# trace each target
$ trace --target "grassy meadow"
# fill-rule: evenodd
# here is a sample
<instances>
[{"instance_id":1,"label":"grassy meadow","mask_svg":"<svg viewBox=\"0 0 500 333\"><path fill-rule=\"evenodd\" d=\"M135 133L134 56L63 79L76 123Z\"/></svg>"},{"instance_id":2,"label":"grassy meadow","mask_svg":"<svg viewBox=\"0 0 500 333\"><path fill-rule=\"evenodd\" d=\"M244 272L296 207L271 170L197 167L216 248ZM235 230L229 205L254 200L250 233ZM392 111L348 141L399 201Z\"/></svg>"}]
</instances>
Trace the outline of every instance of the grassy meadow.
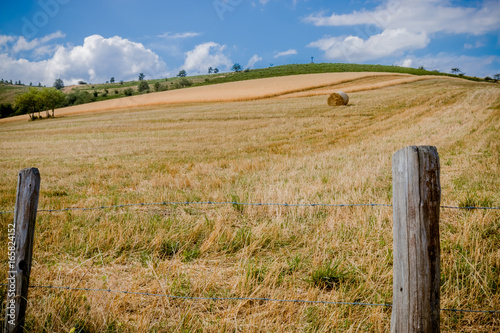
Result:
<instances>
[{"instance_id":1,"label":"grassy meadow","mask_svg":"<svg viewBox=\"0 0 500 333\"><path fill-rule=\"evenodd\" d=\"M325 95L317 96L220 103L199 103L133 108L31 121L0 123L0 211L13 210L18 170L28 167L38 167L42 178L39 209L56 209L147 202L178 201L309 203L392 203L391 156L406 145L436 145L441 164L442 205L458 206L500 206L500 88L496 85L453 79L432 79L392 87L351 93L349 106L327 107ZM388 207L318 207L171 205L50 213L38 212L30 284L92 288L198 297L240 297L339 302L392 303L392 209ZM30 332L389 332L391 307L224 300L187 300L114 293L30 288L26 323ZM496 210L441 210L441 308L484 310L500 310L500 212ZM500 332L499 314L441 312L442 332ZM0 214L0 266L7 268L7 227L13 214ZM5 299L6 288L0 285L0 296Z\"/></svg>"}]
</instances>

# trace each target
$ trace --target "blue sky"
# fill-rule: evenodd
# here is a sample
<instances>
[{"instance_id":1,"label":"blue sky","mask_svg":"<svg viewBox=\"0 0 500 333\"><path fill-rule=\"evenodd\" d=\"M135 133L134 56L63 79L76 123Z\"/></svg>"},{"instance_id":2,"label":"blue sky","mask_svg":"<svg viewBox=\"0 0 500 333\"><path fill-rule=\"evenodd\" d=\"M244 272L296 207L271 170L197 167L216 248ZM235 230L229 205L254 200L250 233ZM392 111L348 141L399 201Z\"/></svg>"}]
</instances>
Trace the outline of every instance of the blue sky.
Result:
<instances>
[{"instance_id":1,"label":"blue sky","mask_svg":"<svg viewBox=\"0 0 500 333\"><path fill-rule=\"evenodd\" d=\"M121 0L47 0L33 1L0 1L0 78L27 83L51 85L56 78L62 78L66 84L73 84L81 80L94 83L104 82L114 77L118 80L135 80L142 71L148 79L175 76L181 68L192 74L206 74L208 67L217 67L222 71L229 71L232 64L237 63L248 69L295 63L309 63L312 56L316 62L368 63L417 67L448 72L453 68L459 68L468 75L483 77L500 73L500 0L457 1L437 0L373 0L369 1L283 0L173 0L151 1Z\"/></svg>"}]
</instances>

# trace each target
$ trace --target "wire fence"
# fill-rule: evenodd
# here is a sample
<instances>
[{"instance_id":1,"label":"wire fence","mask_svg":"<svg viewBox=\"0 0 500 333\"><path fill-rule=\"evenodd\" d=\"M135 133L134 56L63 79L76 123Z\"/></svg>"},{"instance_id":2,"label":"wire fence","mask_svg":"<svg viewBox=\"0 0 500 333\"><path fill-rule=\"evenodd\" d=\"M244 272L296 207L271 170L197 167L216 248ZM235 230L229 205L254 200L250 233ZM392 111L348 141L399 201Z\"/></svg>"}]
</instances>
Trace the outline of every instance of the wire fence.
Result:
<instances>
[{"instance_id":1,"label":"wire fence","mask_svg":"<svg viewBox=\"0 0 500 333\"><path fill-rule=\"evenodd\" d=\"M382 304L355 302L312 301L311 300L289 299L256 298L248 297L201 297L161 294L144 292L139 292L93 288L80 288L64 286L40 285L33 285L29 288L34 288L51 289L72 291L116 293L140 296L159 297L174 299L198 301L252 301L271 302L292 303L333 305L364 306L392 307L392 304ZM369 203L359 204L335 204L313 203L255 203L230 201L222 202L214 202L210 201L202 202L198 201L172 202L164 202L124 204L90 207L69 207L61 209L41 209L37 212L52 213L70 211L86 211L123 208L132 207L179 205L222 205L245 206L267 206L290 207L392 207L392 204ZM468 313L500 314L500 310L480 310L458 309L445 308L440 311ZM444 209L471 210L498 210L500 207L478 207L440 206ZM14 211L2 211L0 214L5 214L14 213ZM0 283L3 287L8 285Z\"/></svg>"},{"instance_id":2,"label":"wire fence","mask_svg":"<svg viewBox=\"0 0 500 333\"><path fill-rule=\"evenodd\" d=\"M252 298L254 297L204 297L186 296L141 292L137 292L118 290L95 288L81 288L61 286L41 285L31 285L30 288L49 289L63 290L72 291L101 292L125 294L140 296L156 297L160 297L174 299L200 301L206 300L207 301L255 301L268 302L291 303L313 304L334 305L359 306L389 307L393 304L383 303L346 302L336 301L317 301L294 299ZM500 310L480 310L458 309L451 309L445 308L440 311L471 313L500 314ZM7 286L7 284L0 283L3 286Z\"/></svg>"},{"instance_id":3,"label":"wire fence","mask_svg":"<svg viewBox=\"0 0 500 333\"><path fill-rule=\"evenodd\" d=\"M164 206L187 205L223 205L246 206L270 206L293 207L392 207L392 204L369 203L355 204L336 204L314 203L291 203L293 204L285 203L263 203L233 202L229 201L223 202L214 202L210 201L200 202L196 201L174 202L168 202L164 201L162 202L144 203L122 204L104 206L88 207L70 207L59 209L40 209L36 212L52 213L70 211L88 211L95 210L114 209L130 207L149 206ZM466 207L456 206L441 206L442 209L471 210L500 210L500 207L480 207L470 206ZM14 213L14 211L2 211L0 214L5 214Z\"/></svg>"}]
</instances>

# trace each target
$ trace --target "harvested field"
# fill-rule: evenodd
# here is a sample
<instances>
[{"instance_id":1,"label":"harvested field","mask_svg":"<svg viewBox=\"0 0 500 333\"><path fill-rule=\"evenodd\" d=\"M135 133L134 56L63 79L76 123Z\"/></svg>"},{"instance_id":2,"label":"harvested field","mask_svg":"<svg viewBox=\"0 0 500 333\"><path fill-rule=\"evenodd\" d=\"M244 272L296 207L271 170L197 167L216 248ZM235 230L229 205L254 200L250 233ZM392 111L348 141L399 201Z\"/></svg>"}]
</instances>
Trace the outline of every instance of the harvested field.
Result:
<instances>
[{"instance_id":1,"label":"harvested field","mask_svg":"<svg viewBox=\"0 0 500 333\"><path fill-rule=\"evenodd\" d=\"M450 79L433 78L379 89L350 92L351 104L334 109L325 104L325 96L241 101L160 105L78 114L30 122L22 120L0 123L0 212L14 208L17 172L26 167L39 167L42 179L39 209L61 209L67 207L96 207L119 204L168 201L314 203L392 203L391 155L406 145L435 145L441 160L442 205L500 206L500 89L497 85ZM31 284L106 289L196 297L242 297L339 302L392 303L392 209L387 207L319 207L171 205L127 207L114 209L38 213L31 276ZM132 294L31 288L27 316L28 331L67 332L145 332L389 332L391 309L386 307L267 302L256 300L188 300ZM441 308L493 310L500 309L500 211L441 210ZM442 332L500 332L500 317L495 314L441 312ZM260 89L260 94L246 95L248 99L298 89L309 89L319 82L317 77L306 84L291 83L283 87L243 82L240 90ZM12 215L0 214L0 253L7 253L7 227ZM335 282L329 289L314 281L319 273ZM357 77L347 74L320 82L327 85ZM7 268L7 257L0 255L0 265ZM335 272L323 273L328 265L337 266ZM382 84L370 73L371 84ZM195 88L177 92L184 94L202 89ZM233 91L223 96L237 98ZM6 289L0 285L0 294L5 295Z\"/></svg>"},{"instance_id":2,"label":"harvested field","mask_svg":"<svg viewBox=\"0 0 500 333\"><path fill-rule=\"evenodd\" d=\"M169 104L215 102L248 101L275 97L286 98L325 95L330 94L333 89L349 92L371 90L406 83L437 78L433 76L417 76L406 74L394 74L365 72L357 73L337 73L309 74L242 81L153 93L74 106L56 110L56 116L135 107ZM12 118L0 119L0 122L6 122L18 119L29 119L27 115ZM454 80L452 79L442 77L446 80Z\"/></svg>"}]
</instances>

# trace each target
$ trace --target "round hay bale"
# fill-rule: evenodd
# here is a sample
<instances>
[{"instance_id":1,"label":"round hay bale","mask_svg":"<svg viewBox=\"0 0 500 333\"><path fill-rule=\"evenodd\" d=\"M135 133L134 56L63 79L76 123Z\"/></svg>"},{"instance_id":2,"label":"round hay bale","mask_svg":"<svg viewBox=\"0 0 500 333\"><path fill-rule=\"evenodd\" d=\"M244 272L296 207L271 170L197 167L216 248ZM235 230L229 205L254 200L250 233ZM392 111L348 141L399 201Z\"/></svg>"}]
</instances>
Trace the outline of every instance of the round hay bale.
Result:
<instances>
[{"instance_id":1,"label":"round hay bale","mask_svg":"<svg viewBox=\"0 0 500 333\"><path fill-rule=\"evenodd\" d=\"M328 99L328 105L331 106L336 106L347 105L349 99L348 95L345 92L339 91L336 92L331 94Z\"/></svg>"}]
</instances>

